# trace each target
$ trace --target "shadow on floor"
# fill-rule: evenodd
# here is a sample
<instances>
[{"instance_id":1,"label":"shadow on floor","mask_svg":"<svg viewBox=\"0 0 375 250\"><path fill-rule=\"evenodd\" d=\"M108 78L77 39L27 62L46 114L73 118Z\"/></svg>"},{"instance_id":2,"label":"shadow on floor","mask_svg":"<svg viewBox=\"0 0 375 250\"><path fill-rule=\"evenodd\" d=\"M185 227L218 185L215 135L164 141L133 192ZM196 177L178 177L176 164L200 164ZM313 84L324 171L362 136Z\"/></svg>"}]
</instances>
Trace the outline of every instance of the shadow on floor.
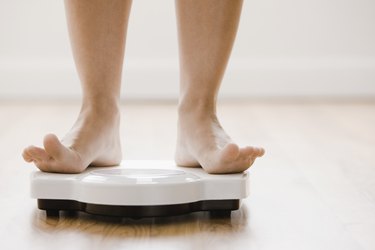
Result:
<instances>
[{"instance_id":1,"label":"shadow on floor","mask_svg":"<svg viewBox=\"0 0 375 250\"><path fill-rule=\"evenodd\" d=\"M230 234L236 232L241 232L247 228L248 218L248 209L244 203L239 210L233 211L230 217L213 216L208 212L197 212L184 215L167 217L158 217L137 219L116 217L102 216L92 215L80 212L60 212L60 217L47 217L45 211L35 209L32 218L32 226L45 233L76 232L92 235L105 236L106 238L127 237L135 238L148 236L149 237L167 236L168 237L177 237L181 235L192 235L200 233L211 233Z\"/></svg>"}]
</instances>

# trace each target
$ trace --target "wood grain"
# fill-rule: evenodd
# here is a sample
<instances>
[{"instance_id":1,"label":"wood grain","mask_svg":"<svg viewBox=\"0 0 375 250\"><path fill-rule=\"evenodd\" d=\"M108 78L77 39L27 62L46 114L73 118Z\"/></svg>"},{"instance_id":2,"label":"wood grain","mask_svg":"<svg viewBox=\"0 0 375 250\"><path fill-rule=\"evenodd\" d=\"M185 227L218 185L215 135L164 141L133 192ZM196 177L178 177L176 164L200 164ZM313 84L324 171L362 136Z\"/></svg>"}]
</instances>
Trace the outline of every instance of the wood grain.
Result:
<instances>
[{"instance_id":1,"label":"wood grain","mask_svg":"<svg viewBox=\"0 0 375 250\"><path fill-rule=\"evenodd\" d=\"M321 101L297 102L271 102L242 102L220 103L219 112L223 125L234 140L242 144L264 145L268 153L250 169L251 196L244 200L240 210L233 212L231 219L210 218L209 213L195 213L183 216L134 220L92 216L81 213L77 215L62 213L60 220L46 218L44 212L37 209L35 200L29 199L29 176L34 167L22 161L21 154L23 147L33 143L40 144L44 133L55 132L61 137L70 127L79 109L78 103L29 103L0 102L0 206L0 249L146 249L341 249L375 249L375 102L325 102ZM172 159L175 140L176 105L172 104L154 103L131 103L122 105L122 132L125 159Z\"/></svg>"}]
</instances>

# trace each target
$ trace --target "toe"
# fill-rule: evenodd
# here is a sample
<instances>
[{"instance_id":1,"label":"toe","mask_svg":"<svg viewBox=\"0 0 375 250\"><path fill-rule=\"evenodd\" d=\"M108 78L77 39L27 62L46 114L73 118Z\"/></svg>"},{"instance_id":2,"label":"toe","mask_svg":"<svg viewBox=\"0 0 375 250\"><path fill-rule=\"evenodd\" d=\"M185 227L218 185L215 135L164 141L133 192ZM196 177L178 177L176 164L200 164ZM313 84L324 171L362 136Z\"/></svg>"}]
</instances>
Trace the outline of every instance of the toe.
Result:
<instances>
[{"instance_id":1,"label":"toe","mask_svg":"<svg viewBox=\"0 0 375 250\"><path fill-rule=\"evenodd\" d=\"M46 152L50 155L50 159L42 164L40 167L48 170L44 170L49 172L72 173L79 173L83 171L89 164L83 162L82 158L79 152L78 152L72 148L65 147L59 140L56 135L52 134L47 134L44 139L44 145Z\"/></svg>"},{"instance_id":2,"label":"toe","mask_svg":"<svg viewBox=\"0 0 375 250\"><path fill-rule=\"evenodd\" d=\"M44 138L44 146L45 150L49 155L55 159L56 159L60 158L65 148L61 143L55 134L47 134Z\"/></svg>"},{"instance_id":3,"label":"toe","mask_svg":"<svg viewBox=\"0 0 375 250\"><path fill-rule=\"evenodd\" d=\"M33 146L29 146L25 151L27 155L33 161L41 161L48 160L50 158L46 151L44 149L37 147Z\"/></svg>"},{"instance_id":4,"label":"toe","mask_svg":"<svg viewBox=\"0 0 375 250\"><path fill-rule=\"evenodd\" d=\"M255 150L256 148L255 152L255 156L258 157L262 157L265 153L265 149L260 147L256 147Z\"/></svg>"},{"instance_id":5,"label":"toe","mask_svg":"<svg viewBox=\"0 0 375 250\"><path fill-rule=\"evenodd\" d=\"M22 153L22 155L23 159L27 162L32 162L33 160L33 159L29 152L28 148L25 148Z\"/></svg>"},{"instance_id":6,"label":"toe","mask_svg":"<svg viewBox=\"0 0 375 250\"><path fill-rule=\"evenodd\" d=\"M41 148L34 146L29 146L24 150L22 155L26 162L33 162L40 170L45 171L49 171L49 164L50 166L53 160L43 148Z\"/></svg>"},{"instance_id":7,"label":"toe","mask_svg":"<svg viewBox=\"0 0 375 250\"><path fill-rule=\"evenodd\" d=\"M240 149L240 153L239 158L242 159L246 159L252 155L254 151L254 148L250 146L245 147Z\"/></svg>"},{"instance_id":8,"label":"toe","mask_svg":"<svg viewBox=\"0 0 375 250\"><path fill-rule=\"evenodd\" d=\"M243 160L243 158L254 157L252 158L260 157L264 155L265 151L263 148L257 147L247 146L249 147L241 148L240 151L240 155Z\"/></svg>"},{"instance_id":9,"label":"toe","mask_svg":"<svg viewBox=\"0 0 375 250\"><path fill-rule=\"evenodd\" d=\"M240 151L239 146L233 143L229 143L222 149L221 154L221 160L227 162L232 162L236 160L239 156L240 155Z\"/></svg>"}]
</instances>

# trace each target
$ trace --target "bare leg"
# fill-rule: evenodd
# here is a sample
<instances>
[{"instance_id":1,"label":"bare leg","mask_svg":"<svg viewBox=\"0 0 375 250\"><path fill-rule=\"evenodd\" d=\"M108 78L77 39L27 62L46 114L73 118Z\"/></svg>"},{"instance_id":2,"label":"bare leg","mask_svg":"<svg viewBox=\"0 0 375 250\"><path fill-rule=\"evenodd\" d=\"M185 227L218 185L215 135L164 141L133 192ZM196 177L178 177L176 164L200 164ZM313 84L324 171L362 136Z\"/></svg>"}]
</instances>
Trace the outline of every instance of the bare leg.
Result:
<instances>
[{"instance_id":1,"label":"bare leg","mask_svg":"<svg viewBox=\"0 0 375 250\"><path fill-rule=\"evenodd\" d=\"M177 165L192 167L200 166L210 173L232 173L244 171L251 166L256 158L262 156L264 152L263 148L249 147L239 148L230 138L221 127L216 115L216 101L218 92L231 51L236 34L243 0L176 0L176 5L179 41L180 55L180 97L179 106L178 137L175 158Z\"/></svg>"},{"instance_id":2,"label":"bare leg","mask_svg":"<svg viewBox=\"0 0 375 250\"><path fill-rule=\"evenodd\" d=\"M73 52L83 91L83 98L82 107L78 119L66 136L60 142L54 134L45 135L43 148L31 146L24 150L23 157L28 162L32 162L43 171L71 173L82 172L88 165L105 166L118 164L122 158L119 134L119 124L120 120L119 105L122 66L128 20L132 0L65 0L67 18Z\"/></svg>"}]
</instances>

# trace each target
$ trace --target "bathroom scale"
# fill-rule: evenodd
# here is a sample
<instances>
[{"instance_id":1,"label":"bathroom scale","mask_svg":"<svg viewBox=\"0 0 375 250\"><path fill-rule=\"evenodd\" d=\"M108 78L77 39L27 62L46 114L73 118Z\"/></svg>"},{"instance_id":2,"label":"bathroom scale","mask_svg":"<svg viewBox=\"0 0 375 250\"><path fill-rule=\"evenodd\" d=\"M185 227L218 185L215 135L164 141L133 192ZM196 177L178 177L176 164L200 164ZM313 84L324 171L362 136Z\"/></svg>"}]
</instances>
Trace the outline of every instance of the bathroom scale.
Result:
<instances>
[{"instance_id":1,"label":"bathroom scale","mask_svg":"<svg viewBox=\"0 0 375 250\"><path fill-rule=\"evenodd\" d=\"M111 167L89 167L84 172L77 174L66 174L35 171L31 174L31 197L37 199L38 208L46 211L47 216L59 216L59 211L78 211L96 215L142 218L147 217L172 216L207 210L213 214L230 216L232 210L238 210L242 199L247 198L249 191L249 174L246 172L234 174L208 174L201 168L193 168L179 167L172 161L135 161L123 161L119 166Z\"/></svg>"}]
</instances>

